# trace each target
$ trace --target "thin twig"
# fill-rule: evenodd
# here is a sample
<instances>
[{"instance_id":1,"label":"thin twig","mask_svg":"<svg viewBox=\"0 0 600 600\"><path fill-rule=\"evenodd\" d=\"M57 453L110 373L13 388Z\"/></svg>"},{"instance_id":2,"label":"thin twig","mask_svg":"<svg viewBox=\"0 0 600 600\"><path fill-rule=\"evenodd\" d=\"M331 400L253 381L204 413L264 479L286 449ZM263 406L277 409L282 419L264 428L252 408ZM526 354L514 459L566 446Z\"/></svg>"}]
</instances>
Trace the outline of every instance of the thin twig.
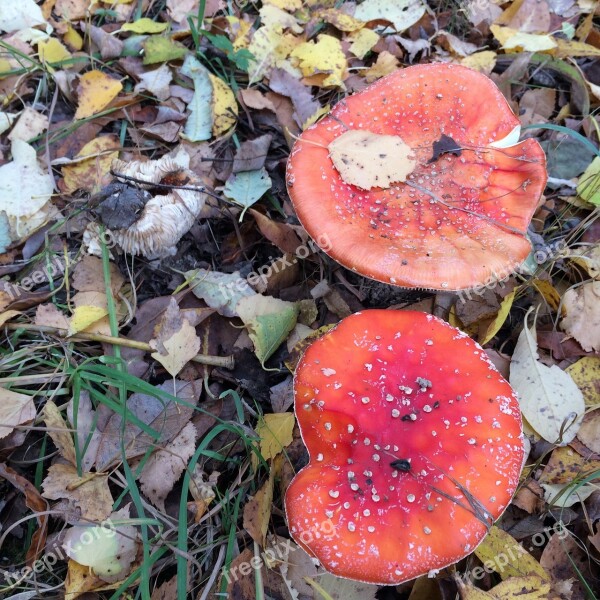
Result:
<instances>
[{"instance_id":1,"label":"thin twig","mask_svg":"<svg viewBox=\"0 0 600 600\"><path fill-rule=\"evenodd\" d=\"M2 326L11 331L21 330L45 333L70 340L78 340L93 341L141 350L145 352L154 352L157 350L146 343L119 337L114 337L96 333L90 333L80 332L73 334L69 334L68 330L56 327L30 324L9 323ZM199 354L191 359L193 362L230 369L234 368L234 360L233 356L219 356Z\"/></svg>"}]
</instances>

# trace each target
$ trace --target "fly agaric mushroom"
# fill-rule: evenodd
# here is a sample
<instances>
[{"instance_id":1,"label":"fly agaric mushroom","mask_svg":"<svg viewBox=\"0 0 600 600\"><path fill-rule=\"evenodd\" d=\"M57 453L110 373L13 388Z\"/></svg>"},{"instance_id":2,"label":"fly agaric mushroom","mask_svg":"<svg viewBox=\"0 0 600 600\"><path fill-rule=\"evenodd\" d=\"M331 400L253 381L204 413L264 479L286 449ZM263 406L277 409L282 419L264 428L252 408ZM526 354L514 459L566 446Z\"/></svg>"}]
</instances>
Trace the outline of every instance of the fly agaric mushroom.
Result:
<instances>
[{"instance_id":1,"label":"fly agaric mushroom","mask_svg":"<svg viewBox=\"0 0 600 600\"><path fill-rule=\"evenodd\" d=\"M546 183L545 155L538 142L530 138L518 144L519 122L496 85L483 74L455 64L428 64L400 69L336 105L329 115L303 133L294 146L287 167L288 192L301 223L314 240L330 240L329 246L323 250L342 265L370 278L399 286L447 290L467 289L509 275L525 260L531 248L525 233Z\"/></svg>"},{"instance_id":2,"label":"fly agaric mushroom","mask_svg":"<svg viewBox=\"0 0 600 600\"><path fill-rule=\"evenodd\" d=\"M516 395L479 346L463 333L434 316L412 311L369 310L349 316L308 348L295 371L295 409L300 430L311 462L296 475L287 491L285 503L291 537L333 574L376 584L396 584L452 564L473 551L508 504L517 486L523 458L521 418Z\"/></svg>"}]
</instances>

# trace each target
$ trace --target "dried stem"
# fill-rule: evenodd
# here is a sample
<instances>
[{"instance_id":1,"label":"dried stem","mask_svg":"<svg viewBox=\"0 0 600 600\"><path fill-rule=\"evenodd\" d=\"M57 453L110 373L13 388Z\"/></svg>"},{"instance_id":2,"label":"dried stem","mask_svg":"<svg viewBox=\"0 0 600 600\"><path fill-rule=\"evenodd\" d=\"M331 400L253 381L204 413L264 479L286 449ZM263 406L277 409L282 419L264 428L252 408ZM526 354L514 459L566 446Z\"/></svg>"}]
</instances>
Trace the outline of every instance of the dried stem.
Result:
<instances>
[{"instance_id":1,"label":"dried stem","mask_svg":"<svg viewBox=\"0 0 600 600\"><path fill-rule=\"evenodd\" d=\"M31 331L48 334L71 340L78 340L93 341L141 350L145 352L155 352L156 350L146 343L119 337L114 337L96 333L90 333L80 332L70 335L67 329L49 326L29 324L9 323L2 326L11 331L20 330ZM234 360L233 356L218 356L199 354L191 359L193 362L230 369L234 368Z\"/></svg>"}]
</instances>

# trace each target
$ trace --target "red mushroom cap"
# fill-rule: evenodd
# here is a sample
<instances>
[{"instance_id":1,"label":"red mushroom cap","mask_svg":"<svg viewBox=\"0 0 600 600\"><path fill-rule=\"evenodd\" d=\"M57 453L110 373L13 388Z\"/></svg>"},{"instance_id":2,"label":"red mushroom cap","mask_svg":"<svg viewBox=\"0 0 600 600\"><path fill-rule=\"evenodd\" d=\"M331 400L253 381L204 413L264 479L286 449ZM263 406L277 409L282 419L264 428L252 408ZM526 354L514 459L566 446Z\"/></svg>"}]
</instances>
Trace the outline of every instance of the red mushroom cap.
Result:
<instances>
[{"instance_id":1,"label":"red mushroom cap","mask_svg":"<svg viewBox=\"0 0 600 600\"><path fill-rule=\"evenodd\" d=\"M524 261L530 251L530 243L524 235L546 183L545 155L537 141L531 139L506 147L499 147L519 125L519 121L494 83L485 75L462 66L450 64L430 64L409 67L390 74L358 93L339 102L326 117L303 133L293 148L287 167L288 191L302 225L323 250L341 264L372 279L400 286L448 290L466 289L510 274ZM403 183L392 183L387 189L375 188L367 191L344 181L330 158L329 143L350 130L367 130L379 135L397 135L414 150L418 165Z\"/></svg>"},{"instance_id":2,"label":"red mushroom cap","mask_svg":"<svg viewBox=\"0 0 600 600\"><path fill-rule=\"evenodd\" d=\"M307 349L295 373L295 409L300 430L311 462L294 477L284 500L292 538L334 575L379 584L396 584L456 562L473 551L508 504L517 486L523 458L521 418L516 395L487 357L481 347L463 333L432 315L412 311L368 310L346 318Z\"/></svg>"}]
</instances>

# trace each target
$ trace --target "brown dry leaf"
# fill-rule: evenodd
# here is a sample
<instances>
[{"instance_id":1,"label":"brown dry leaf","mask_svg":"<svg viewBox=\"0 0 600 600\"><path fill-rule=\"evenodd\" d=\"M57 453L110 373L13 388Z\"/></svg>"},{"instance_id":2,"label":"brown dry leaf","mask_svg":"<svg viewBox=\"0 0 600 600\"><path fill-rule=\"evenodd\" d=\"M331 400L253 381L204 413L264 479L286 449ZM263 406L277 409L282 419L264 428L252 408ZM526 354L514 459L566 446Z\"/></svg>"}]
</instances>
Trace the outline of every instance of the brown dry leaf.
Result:
<instances>
[{"instance_id":1,"label":"brown dry leaf","mask_svg":"<svg viewBox=\"0 0 600 600\"><path fill-rule=\"evenodd\" d=\"M103 471L113 464L126 458L130 459L144 454L151 447L164 446L177 435L190 420L202 389L202 381L182 381L174 379L162 384L157 388L177 398L182 402L177 402L136 392L127 399L127 409L156 433L157 440L130 421L125 428L120 414L113 414L102 431L96 462L96 470ZM122 455L122 447L126 448L124 458Z\"/></svg>"},{"instance_id":2,"label":"brown dry leaf","mask_svg":"<svg viewBox=\"0 0 600 600\"><path fill-rule=\"evenodd\" d=\"M553 586L555 590L559 583L568 582L573 584L572 593L567 597L584 599L586 595L578 578L577 567L585 580L589 580L589 570L588 557L566 529L553 534L543 551L540 561L541 566L551 575L554 581Z\"/></svg>"},{"instance_id":3,"label":"brown dry leaf","mask_svg":"<svg viewBox=\"0 0 600 600\"><path fill-rule=\"evenodd\" d=\"M53 304L42 304L37 307L34 323L39 326L44 326L55 327L59 329L68 329L68 318Z\"/></svg>"},{"instance_id":4,"label":"brown dry leaf","mask_svg":"<svg viewBox=\"0 0 600 600\"><path fill-rule=\"evenodd\" d=\"M566 311L566 315L561 322L561 328L569 335L576 339L585 351L600 351L600 281L592 281L568 290L563 297L563 305Z\"/></svg>"},{"instance_id":5,"label":"brown dry leaf","mask_svg":"<svg viewBox=\"0 0 600 600\"><path fill-rule=\"evenodd\" d=\"M86 255L77 263L73 271L72 286L80 292L105 292L105 285L103 267L103 263L101 259L90 255ZM124 282L124 279L116 265L112 261L109 265L109 278L112 294L116 297Z\"/></svg>"},{"instance_id":6,"label":"brown dry leaf","mask_svg":"<svg viewBox=\"0 0 600 600\"><path fill-rule=\"evenodd\" d=\"M153 590L151 596L151 600L177 600L177 575L175 575L169 579Z\"/></svg>"},{"instance_id":7,"label":"brown dry leaf","mask_svg":"<svg viewBox=\"0 0 600 600\"><path fill-rule=\"evenodd\" d=\"M519 508L531 514L540 513L545 508L544 491L542 487L534 479L530 479L520 489L513 499L513 504Z\"/></svg>"},{"instance_id":8,"label":"brown dry leaf","mask_svg":"<svg viewBox=\"0 0 600 600\"><path fill-rule=\"evenodd\" d=\"M270 470L269 478L258 491L247 503L244 508L243 521L243 526L253 539L256 542L263 548L265 545L272 507L275 474L276 468L274 462Z\"/></svg>"},{"instance_id":9,"label":"brown dry leaf","mask_svg":"<svg viewBox=\"0 0 600 600\"><path fill-rule=\"evenodd\" d=\"M288 224L274 221L265 215L250 207L249 211L255 219L261 233L272 243L285 253L295 253L300 245L301 241L292 227Z\"/></svg>"},{"instance_id":10,"label":"brown dry leaf","mask_svg":"<svg viewBox=\"0 0 600 600\"><path fill-rule=\"evenodd\" d=\"M197 463L192 474L189 489L190 493L195 500L188 503L188 508L194 515L194 522L198 524L216 495L215 489L217 485L220 473L216 470L211 473L206 481L204 479L205 473Z\"/></svg>"},{"instance_id":11,"label":"brown dry leaf","mask_svg":"<svg viewBox=\"0 0 600 600\"><path fill-rule=\"evenodd\" d=\"M0 326L19 315L22 314L20 311L14 310L7 310L9 311L5 311L0 314Z\"/></svg>"},{"instance_id":12,"label":"brown dry leaf","mask_svg":"<svg viewBox=\"0 0 600 600\"><path fill-rule=\"evenodd\" d=\"M76 462L76 453L72 435L60 411L52 400L48 400L45 405L42 411L42 416L48 429L48 433L63 458L75 466Z\"/></svg>"},{"instance_id":13,"label":"brown dry leaf","mask_svg":"<svg viewBox=\"0 0 600 600\"><path fill-rule=\"evenodd\" d=\"M90 192L97 191L112 178L109 174L112 161L117 158L120 147L120 143L117 137L111 134L94 138L84 146L70 164L62 167L63 180L62 185L63 192L70 194L78 190Z\"/></svg>"},{"instance_id":14,"label":"brown dry leaf","mask_svg":"<svg viewBox=\"0 0 600 600\"><path fill-rule=\"evenodd\" d=\"M227 582L226 598L235 598L241 600L251 600L255 599L256 589L254 578L254 570L251 566L251 561L254 555L250 549L246 548L236 557L232 560L228 570L224 571L223 575Z\"/></svg>"},{"instance_id":15,"label":"brown dry leaf","mask_svg":"<svg viewBox=\"0 0 600 600\"><path fill-rule=\"evenodd\" d=\"M75 599L89 592L114 589L118 587L118 583L110 585L95 575L87 566L81 565L75 561L70 559L67 565L67 573L65 581L65 598Z\"/></svg>"},{"instance_id":16,"label":"brown dry leaf","mask_svg":"<svg viewBox=\"0 0 600 600\"><path fill-rule=\"evenodd\" d=\"M96 70L92 70L87 72L81 76L78 89L79 103L74 118L79 119L91 117L106 108L119 94L123 87L121 83L103 72Z\"/></svg>"},{"instance_id":17,"label":"brown dry leaf","mask_svg":"<svg viewBox=\"0 0 600 600\"><path fill-rule=\"evenodd\" d=\"M583 422L577 434L577 437L582 444L587 448L596 454L600 454L600 410L595 410L587 413L584 417Z\"/></svg>"},{"instance_id":18,"label":"brown dry leaf","mask_svg":"<svg viewBox=\"0 0 600 600\"><path fill-rule=\"evenodd\" d=\"M373 188L389 188L392 183L404 182L417 165L412 148L405 143L399 136L377 134L366 130L348 130L331 142L328 147L330 157L344 182L366 190Z\"/></svg>"},{"instance_id":19,"label":"brown dry leaf","mask_svg":"<svg viewBox=\"0 0 600 600\"><path fill-rule=\"evenodd\" d=\"M38 522L38 530L33 534L30 546L27 551L26 559L28 564L30 564L39 557L44 550L46 543L48 516L47 512L48 508L48 504L42 497L39 492L33 484L2 462L0 465L0 476L8 481L24 495L26 506L36 514L36 518Z\"/></svg>"},{"instance_id":20,"label":"brown dry leaf","mask_svg":"<svg viewBox=\"0 0 600 600\"><path fill-rule=\"evenodd\" d=\"M256 89L244 89L239 92L243 102L248 108L252 108L258 110L266 109L275 113L276 109L272 101Z\"/></svg>"},{"instance_id":21,"label":"brown dry leaf","mask_svg":"<svg viewBox=\"0 0 600 600\"><path fill-rule=\"evenodd\" d=\"M108 485L108 478L105 474L85 473L80 477L75 466L63 464L50 465L47 475L42 484L44 490L42 496L51 500L56 500L63 498L71 500L76 507L80 509L82 518L94 521L102 521L110 515L114 501Z\"/></svg>"},{"instance_id":22,"label":"brown dry leaf","mask_svg":"<svg viewBox=\"0 0 600 600\"><path fill-rule=\"evenodd\" d=\"M538 88L540 89L528 90L523 94L519 103L519 117L523 126L539 123L547 122L554 111L556 99L556 90L548 88Z\"/></svg>"},{"instance_id":23,"label":"brown dry leaf","mask_svg":"<svg viewBox=\"0 0 600 600\"><path fill-rule=\"evenodd\" d=\"M0 387L0 439L7 437L18 426L31 421L36 417L36 410L32 396L18 393Z\"/></svg>"},{"instance_id":24,"label":"brown dry leaf","mask_svg":"<svg viewBox=\"0 0 600 600\"><path fill-rule=\"evenodd\" d=\"M500 25L506 25L514 29L527 33L548 33L551 25L551 16L548 4L545 0L517 0L499 17L496 23Z\"/></svg>"},{"instance_id":25,"label":"brown dry leaf","mask_svg":"<svg viewBox=\"0 0 600 600\"><path fill-rule=\"evenodd\" d=\"M152 454L144 466L139 479L142 491L151 502L161 511L165 511L165 499L185 469L189 460L195 452L197 432L192 423L187 423L175 438L163 448Z\"/></svg>"},{"instance_id":26,"label":"brown dry leaf","mask_svg":"<svg viewBox=\"0 0 600 600\"><path fill-rule=\"evenodd\" d=\"M54 6L54 11L56 15L64 19L72 22L84 19L89 15L90 4L89 0L56 0L56 4Z\"/></svg>"},{"instance_id":27,"label":"brown dry leaf","mask_svg":"<svg viewBox=\"0 0 600 600\"><path fill-rule=\"evenodd\" d=\"M27 142L31 139L36 137L48 128L48 117L38 112L30 107L26 107L13 127L8 137L9 140L19 139Z\"/></svg>"}]
</instances>

